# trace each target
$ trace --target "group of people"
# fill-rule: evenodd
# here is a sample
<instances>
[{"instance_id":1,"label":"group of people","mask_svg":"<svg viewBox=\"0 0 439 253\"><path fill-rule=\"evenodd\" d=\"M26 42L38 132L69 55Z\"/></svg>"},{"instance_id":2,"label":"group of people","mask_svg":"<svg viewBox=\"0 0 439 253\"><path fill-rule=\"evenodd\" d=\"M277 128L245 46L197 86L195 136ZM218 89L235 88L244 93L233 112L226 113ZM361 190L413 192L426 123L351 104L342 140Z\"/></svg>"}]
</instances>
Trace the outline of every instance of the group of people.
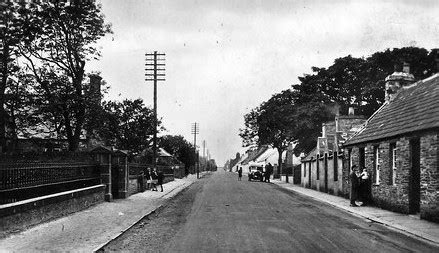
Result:
<instances>
[{"instance_id":1,"label":"group of people","mask_svg":"<svg viewBox=\"0 0 439 253\"><path fill-rule=\"evenodd\" d=\"M357 165L353 165L351 168L350 179L351 183L350 200L350 205L353 207L357 207L356 201L358 201L362 202L361 206L364 206L368 204L370 197L370 178L369 174L366 169L363 169L361 173Z\"/></svg>"},{"instance_id":2,"label":"group of people","mask_svg":"<svg viewBox=\"0 0 439 253\"><path fill-rule=\"evenodd\" d=\"M263 174L264 182L266 182L270 183L270 177L273 172L273 167L270 162L265 167L265 172ZM239 167L238 171L238 181L242 181L242 167Z\"/></svg>"},{"instance_id":3,"label":"group of people","mask_svg":"<svg viewBox=\"0 0 439 253\"><path fill-rule=\"evenodd\" d=\"M157 190L157 186L158 184L161 188L161 192L163 192L163 182L164 176L162 171L158 172L157 171L155 167L152 171L151 168L148 168L146 172L145 179L146 177L147 183L147 188L153 191L159 191Z\"/></svg>"}]
</instances>

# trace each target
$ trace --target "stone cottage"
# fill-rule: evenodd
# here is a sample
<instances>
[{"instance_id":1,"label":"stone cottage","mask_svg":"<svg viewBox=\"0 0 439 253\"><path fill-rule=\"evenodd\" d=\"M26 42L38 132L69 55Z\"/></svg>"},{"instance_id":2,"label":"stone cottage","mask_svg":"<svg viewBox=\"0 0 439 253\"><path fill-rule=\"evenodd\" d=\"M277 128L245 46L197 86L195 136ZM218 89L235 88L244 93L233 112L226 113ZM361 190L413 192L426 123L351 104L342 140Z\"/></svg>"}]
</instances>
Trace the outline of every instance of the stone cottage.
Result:
<instances>
[{"instance_id":1,"label":"stone cottage","mask_svg":"<svg viewBox=\"0 0 439 253\"><path fill-rule=\"evenodd\" d=\"M316 147L301 160L301 186L336 195L344 195L342 190L343 188L342 171L343 165L343 155L340 151L342 145L348 137L352 136L366 121L364 116L354 114L353 108L349 108L349 115L339 115L337 114L334 121L327 122L322 125L322 136L316 140Z\"/></svg>"},{"instance_id":2,"label":"stone cottage","mask_svg":"<svg viewBox=\"0 0 439 253\"><path fill-rule=\"evenodd\" d=\"M409 72L409 67L405 66L403 72L396 72L386 78L386 101L367 121L364 127L344 144L344 153L346 161L343 171L343 180L348 182L349 168L354 164L367 169L372 176L371 199L376 205L386 209L403 213L415 214L419 213L421 218L439 222L439 80L439 74L414 83L414 77ZM346 182L343 189L344 193L349 193L349 187Z\"/></svg>"}]
</instances>

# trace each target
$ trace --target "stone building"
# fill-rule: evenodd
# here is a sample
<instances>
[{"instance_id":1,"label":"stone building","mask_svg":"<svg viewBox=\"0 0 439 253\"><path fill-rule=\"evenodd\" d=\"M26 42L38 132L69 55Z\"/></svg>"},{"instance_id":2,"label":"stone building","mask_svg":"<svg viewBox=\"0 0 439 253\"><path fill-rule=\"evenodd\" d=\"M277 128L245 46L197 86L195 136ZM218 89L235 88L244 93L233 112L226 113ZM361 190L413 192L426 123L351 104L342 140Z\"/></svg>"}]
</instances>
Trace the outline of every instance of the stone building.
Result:
<instances>
[{"instance_id":1,"label":"stone building","mask_svg":"<svg viewBox=\"0 0 439 253\"><path fill-rule=\"evenodd\" d=\"M322 126L322 136L316 140L316 147L301 160L301 186L336 195L344 195L343 190L342 191L344 182L342 179L343 155L340 151L341 145L361 127L365 123L365 119L363 116L354 114L353 108L349 108L349 115L336 115L334 121L324 123Z\"/></svg>"},{"instance_id":2,"label":"stone building","mask_svg":"<svg viewBox=\"0 0 439 253\"><path fill-rule=\"evenodd\" d=\"M347 195L349 191L348 178L350 165L356 164L361 168L366 168L372 176L371 199L376 205L386 209L403 213L420 214L421 218L439 222L439 80L439 74L414 83L414 77L409 72L409 67L405 66L403 72L396 72L386 78L386 101L367 121L364 127L344 144L344 153L346 161L343 171L343 179L346 183L342 190Z\"/></svg>"}]
</instances>

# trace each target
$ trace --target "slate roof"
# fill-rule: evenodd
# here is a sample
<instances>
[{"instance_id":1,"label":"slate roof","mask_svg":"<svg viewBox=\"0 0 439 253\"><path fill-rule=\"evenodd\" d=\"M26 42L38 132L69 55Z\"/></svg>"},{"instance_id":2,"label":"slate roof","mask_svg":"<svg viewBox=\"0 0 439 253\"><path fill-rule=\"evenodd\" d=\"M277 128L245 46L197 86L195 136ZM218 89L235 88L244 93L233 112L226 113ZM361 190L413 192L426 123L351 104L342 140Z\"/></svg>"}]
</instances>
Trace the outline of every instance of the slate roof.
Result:
<instances>
[{"instance_id":1,"label":"slate roof","mask_svg":"<svg viewBox=\"0 0 439 253\"><path fill-rule=\"evenodd\" d=\"M263 154L269 147L267 145L263 145L265 146L260 147L257 151L252 154L248 154L250 155L244 160L240 163L244 165L250 163L248 162L253 161Z\"/></svg>"},{"instance_id":2,"label":"slate roof","mask_svg":"<svg viewBox=\"0 0 439 253\"><path fill-rule=\"evenodd\" d=\"M420 81L409 86L403 87L396 95L394 99L384 105L368 119L364 128L359 131L350 139L346 142L344 146L362 143L380 139L388 138L413 132L423 130L435 128L439 128L439 73Z\"/></svg>"}]
</instances>

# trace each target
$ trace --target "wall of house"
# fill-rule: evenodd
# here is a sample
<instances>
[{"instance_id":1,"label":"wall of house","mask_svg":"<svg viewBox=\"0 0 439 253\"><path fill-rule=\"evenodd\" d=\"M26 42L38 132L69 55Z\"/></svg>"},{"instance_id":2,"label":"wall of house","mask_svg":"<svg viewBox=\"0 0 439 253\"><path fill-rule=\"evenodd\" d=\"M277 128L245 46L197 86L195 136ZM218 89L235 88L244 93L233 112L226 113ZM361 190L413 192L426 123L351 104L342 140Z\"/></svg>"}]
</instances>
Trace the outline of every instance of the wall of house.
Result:
<instances>
[{"instance_id":1,"label":"wall of house","mask_svg":"<svg viewBox=\"0 0 439 253\"><path fill-rule=\"evenodd\" d=\"M364 146L365 152L365 166L371 176L372 182L371 191L374 204L385 209L403 213L409 213L409 193L410 189L411 161L410 140L413 138L419 138L420 142L420 214L421 218L439 222L439 136L439 132L435 131L430 131L414 135L401 137L382 141L375 143L368 143ZM359 146L345 147L344 154L345 159L343 167L343 192L348 197L350 184L349 179L349 169L351 165L349 162L349 151L351 151L351 156L352 164L359 164ZM391 143L395 143L396 150L395 155L396 175L395 180L393 183L392 174L390 148ZM375 170L376 161L375 163L374 148L378 148L378 159L379 171ZM375 180L379 172L379 182Z\"/></svg>"},{"instance_id":2,"label":"wall of house","mask_svg":"<svg viewBox=\"0 0 439 253\"><path fill-rule=\"evenodd\" d=\"M420 138L421 154L421 218L432 220L439 223L439 132L433 132Z\"/></svg>"},{"instance_id":3,"label":"wall of house","mask_svg":"<svg viewBox=\"0 0 439 253\"><path fill-rule=\"evenodd\" d=\"M343 195L343 155L336 155L337 162L338 163L334 164L334 155L323 155L317 159L313 159L302 163L301 171L302 173L301 186L317 190L322 192L326 192L335 195ZM327 178L327 188L325 185L325 175ZM309 172L309 167L311 163L311 174ZM311 185L309 182L309 176L311 175ZM334 174L334 170L337 170L337 175ZM306 175L304 170L306 167ZM326 174L325 171L325 166L326 168Z\"/></svg>"}]
</instances>

